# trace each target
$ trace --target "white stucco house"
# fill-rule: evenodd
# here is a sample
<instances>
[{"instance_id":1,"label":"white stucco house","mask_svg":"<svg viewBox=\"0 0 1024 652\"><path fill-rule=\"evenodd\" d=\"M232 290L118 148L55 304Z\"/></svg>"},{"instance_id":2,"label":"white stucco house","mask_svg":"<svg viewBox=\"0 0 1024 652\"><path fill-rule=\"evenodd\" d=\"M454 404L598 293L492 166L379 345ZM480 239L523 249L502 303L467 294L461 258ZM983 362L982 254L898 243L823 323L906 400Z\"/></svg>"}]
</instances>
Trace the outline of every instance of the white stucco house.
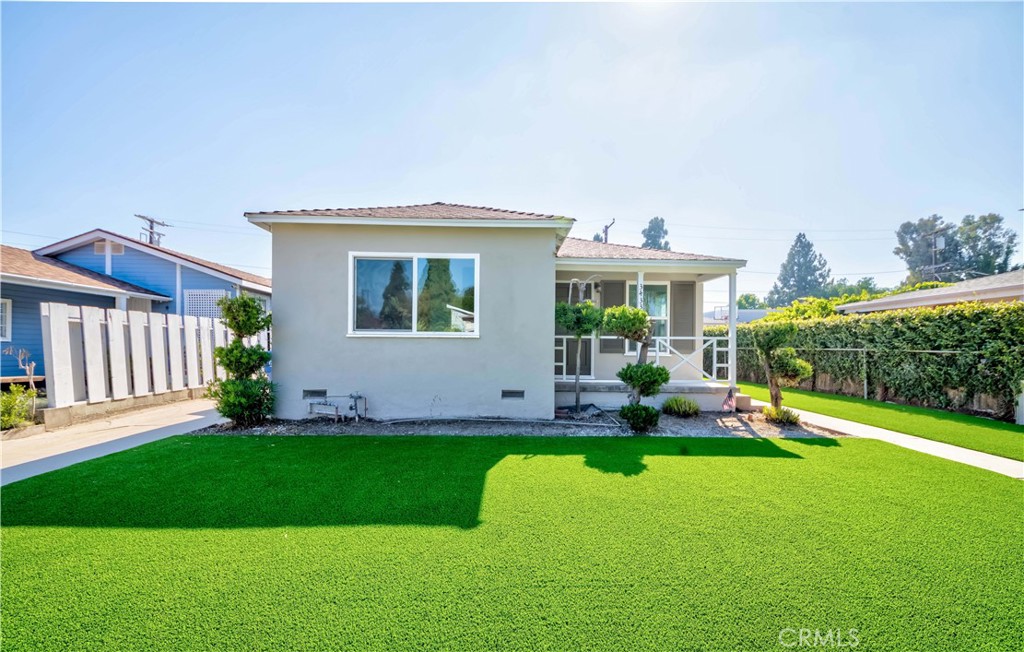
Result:
<instances>
[{"instance_id":1,"label":"white stucco house","mask_svg":"<svg viewBox=\"0 0 1024 652\"><path fill-rule=\"evenodd\" d=\"M628 304L644 306L653 318L655 341L650 357L671 369L672 380L664 393L690 395L707 410L720 410L726 393L735 383L736 273L746 262L732 258L648 249L569 238L573 218L453 204L440 203L410 206L245 213L248 220L273 234L274 329L275 337L274 381L278 384L278 417L305 418L311 397L362 394L371 418L495 416L552 419L557 405L571 404L576 342L556 329L553 311L557 300L588 298L603 306ZM581 370L586 402L616 408L626 402L625 388L616 378L616 372L636 356L631 344L607 335L583 340ZM703 285L722 276L729 278L729 337L703 338Z\"/></svg>"}]
</instances>

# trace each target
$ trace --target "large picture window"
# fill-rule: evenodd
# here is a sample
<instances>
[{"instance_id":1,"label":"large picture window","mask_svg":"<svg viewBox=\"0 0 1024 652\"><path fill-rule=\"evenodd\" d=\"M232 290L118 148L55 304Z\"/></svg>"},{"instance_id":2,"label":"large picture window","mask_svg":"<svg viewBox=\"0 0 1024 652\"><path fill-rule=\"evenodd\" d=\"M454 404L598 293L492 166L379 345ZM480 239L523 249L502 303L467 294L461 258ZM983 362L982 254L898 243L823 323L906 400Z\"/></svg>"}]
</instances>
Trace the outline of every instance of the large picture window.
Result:
<instances>
[{"instance_id":1,"label":"large picture window","mask_svg":"<svg viewBox=\"0 0 1024 652\"><path fill-rule=\"evenodd\" d=\"M352 254L352 321L350 335L385 335L475 336L478 332L477 289L478 281L478 256L469 254Z\"/></svg>"}]
</instances>

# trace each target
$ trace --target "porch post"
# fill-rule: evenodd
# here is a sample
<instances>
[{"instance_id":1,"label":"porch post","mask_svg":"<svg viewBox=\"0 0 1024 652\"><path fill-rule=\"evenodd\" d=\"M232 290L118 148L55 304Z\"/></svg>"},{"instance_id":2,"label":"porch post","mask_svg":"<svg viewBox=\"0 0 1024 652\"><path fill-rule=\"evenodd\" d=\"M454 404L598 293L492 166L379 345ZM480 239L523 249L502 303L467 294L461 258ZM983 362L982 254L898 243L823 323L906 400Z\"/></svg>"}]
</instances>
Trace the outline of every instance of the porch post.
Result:
<instances>
[{"instance_id":1,"label":"porch post","mask_svg":"<svg viewBox=\"0 0 1024 652\"><path fill-rule=\"evenodd\" d=\"M644 309L644 271L637 271L636 298L636 308ZM641 346L637 344L636 351L637 363L640 360ZM627 304L628 302L628 295L627 297Z\"/></svg>"},{"instance_id":2,"label":"porch post","mask_svg":"<svg viewBox=\"0 0 1024 652\"><path fill-rule=\"evenodd\" d=\"M737 287L736 283L737 277L736 271L729 273L729 307L728 330L728 380L731 388L736 388L737 373L736 369L737 349L736 341L737 331Z\"/></svg>"}]
</instances>

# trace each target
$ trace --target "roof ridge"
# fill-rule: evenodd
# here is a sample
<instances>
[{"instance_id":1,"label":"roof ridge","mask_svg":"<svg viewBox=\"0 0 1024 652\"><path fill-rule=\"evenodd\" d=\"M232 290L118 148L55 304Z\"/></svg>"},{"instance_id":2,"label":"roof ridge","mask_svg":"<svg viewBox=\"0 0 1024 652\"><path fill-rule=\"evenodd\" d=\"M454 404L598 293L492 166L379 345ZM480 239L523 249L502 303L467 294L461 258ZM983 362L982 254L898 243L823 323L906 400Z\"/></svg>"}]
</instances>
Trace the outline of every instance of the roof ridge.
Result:
<instances>
[{"instance_id":1,"label":"roof ridge","mask_svg":"<svg viewBox=\"0 0 1024 652\"><path fill-rule=\"evenodd\" d=\"M676 251L669 249L658 249L629 244L607 242L592 240L588 240L584 238L576 238L570 236L566 238L583 242L591 242L595 244L616 246L645 251L658 251L696 256L705 256L705 254L697 254L693 252Z\"/></svg>"},{"instance_id":2,"label":"roof ridge","mask_svg":"<svg viewBox=\"0 0 1024 652\"><path fill-rule=\"evenodd\" d=\"M436 201L438 202L402 205L351 207L317 208L294 209L263 211L245 211L244 215L279 215L342 212L352 215L364 211L368 212L437 207L444 207L484 211L509 215L520 215L554 219L564 217L560 215L527 211L521 211L485 206Z\"/></svg>"}]
</instances>

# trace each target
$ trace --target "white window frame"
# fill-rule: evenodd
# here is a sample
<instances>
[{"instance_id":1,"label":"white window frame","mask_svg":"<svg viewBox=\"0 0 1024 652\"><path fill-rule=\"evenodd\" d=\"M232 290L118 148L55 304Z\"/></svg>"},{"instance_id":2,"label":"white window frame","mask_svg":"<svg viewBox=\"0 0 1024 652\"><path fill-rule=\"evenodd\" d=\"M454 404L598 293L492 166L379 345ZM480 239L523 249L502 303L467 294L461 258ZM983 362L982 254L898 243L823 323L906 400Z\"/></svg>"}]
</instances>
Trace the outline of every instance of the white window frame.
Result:
<instances>
[{"instance_id":1,"label":"white window frame","mask_svg":"<svg viewBox=\"0 0 1024 652\"><path fill-rule=\"evenodd\" d=\"M644 282L645 294L647 287L664 287L666 291L666 317L661 317L649 316L652 321L665 321L665 327L666 337L671 338L671 286L669 282ZM624 349L624 355L636 357L637 353L636 344L627 339ZM637 286L636 282L627 281L626 296L626 305L633 307L629 302L631 294L629 290Z\"/></svg>"},{"instance_id":2,"label":"white window frame","mask_svg":"<svg viewBox=\"0 0 1024 652\"><path fill-rule=\"evenodd\" d=\"M481 311L480 296L480 257L479 253L403 252L356 252L350 251L348 259L348 317L347 337L360 338L414 338L475 339L479 338L481 329L480 322ZM474 261L474 296L475 330L471 332L416 332L417 325L419 284L418 260L426 258L441 259L462 259ZM355 330L355 260L368 258L385 259L412 259L412 278L411 283L413 326L413 331L369 330Z\"/></svg>"},{"instance_id":3,"label":"white window frame","mask_svg":"<svg viewBox=\"0 0 1024 652\"><path fill-rule=\"evenodd\" d=\"M12 339L13 318L12 313L13 304L11 299L0 299L0 303L4 305L3 323L2 324L4 334L0 336L0 342L10 342Z\"/></svg>"}]
</instances>

